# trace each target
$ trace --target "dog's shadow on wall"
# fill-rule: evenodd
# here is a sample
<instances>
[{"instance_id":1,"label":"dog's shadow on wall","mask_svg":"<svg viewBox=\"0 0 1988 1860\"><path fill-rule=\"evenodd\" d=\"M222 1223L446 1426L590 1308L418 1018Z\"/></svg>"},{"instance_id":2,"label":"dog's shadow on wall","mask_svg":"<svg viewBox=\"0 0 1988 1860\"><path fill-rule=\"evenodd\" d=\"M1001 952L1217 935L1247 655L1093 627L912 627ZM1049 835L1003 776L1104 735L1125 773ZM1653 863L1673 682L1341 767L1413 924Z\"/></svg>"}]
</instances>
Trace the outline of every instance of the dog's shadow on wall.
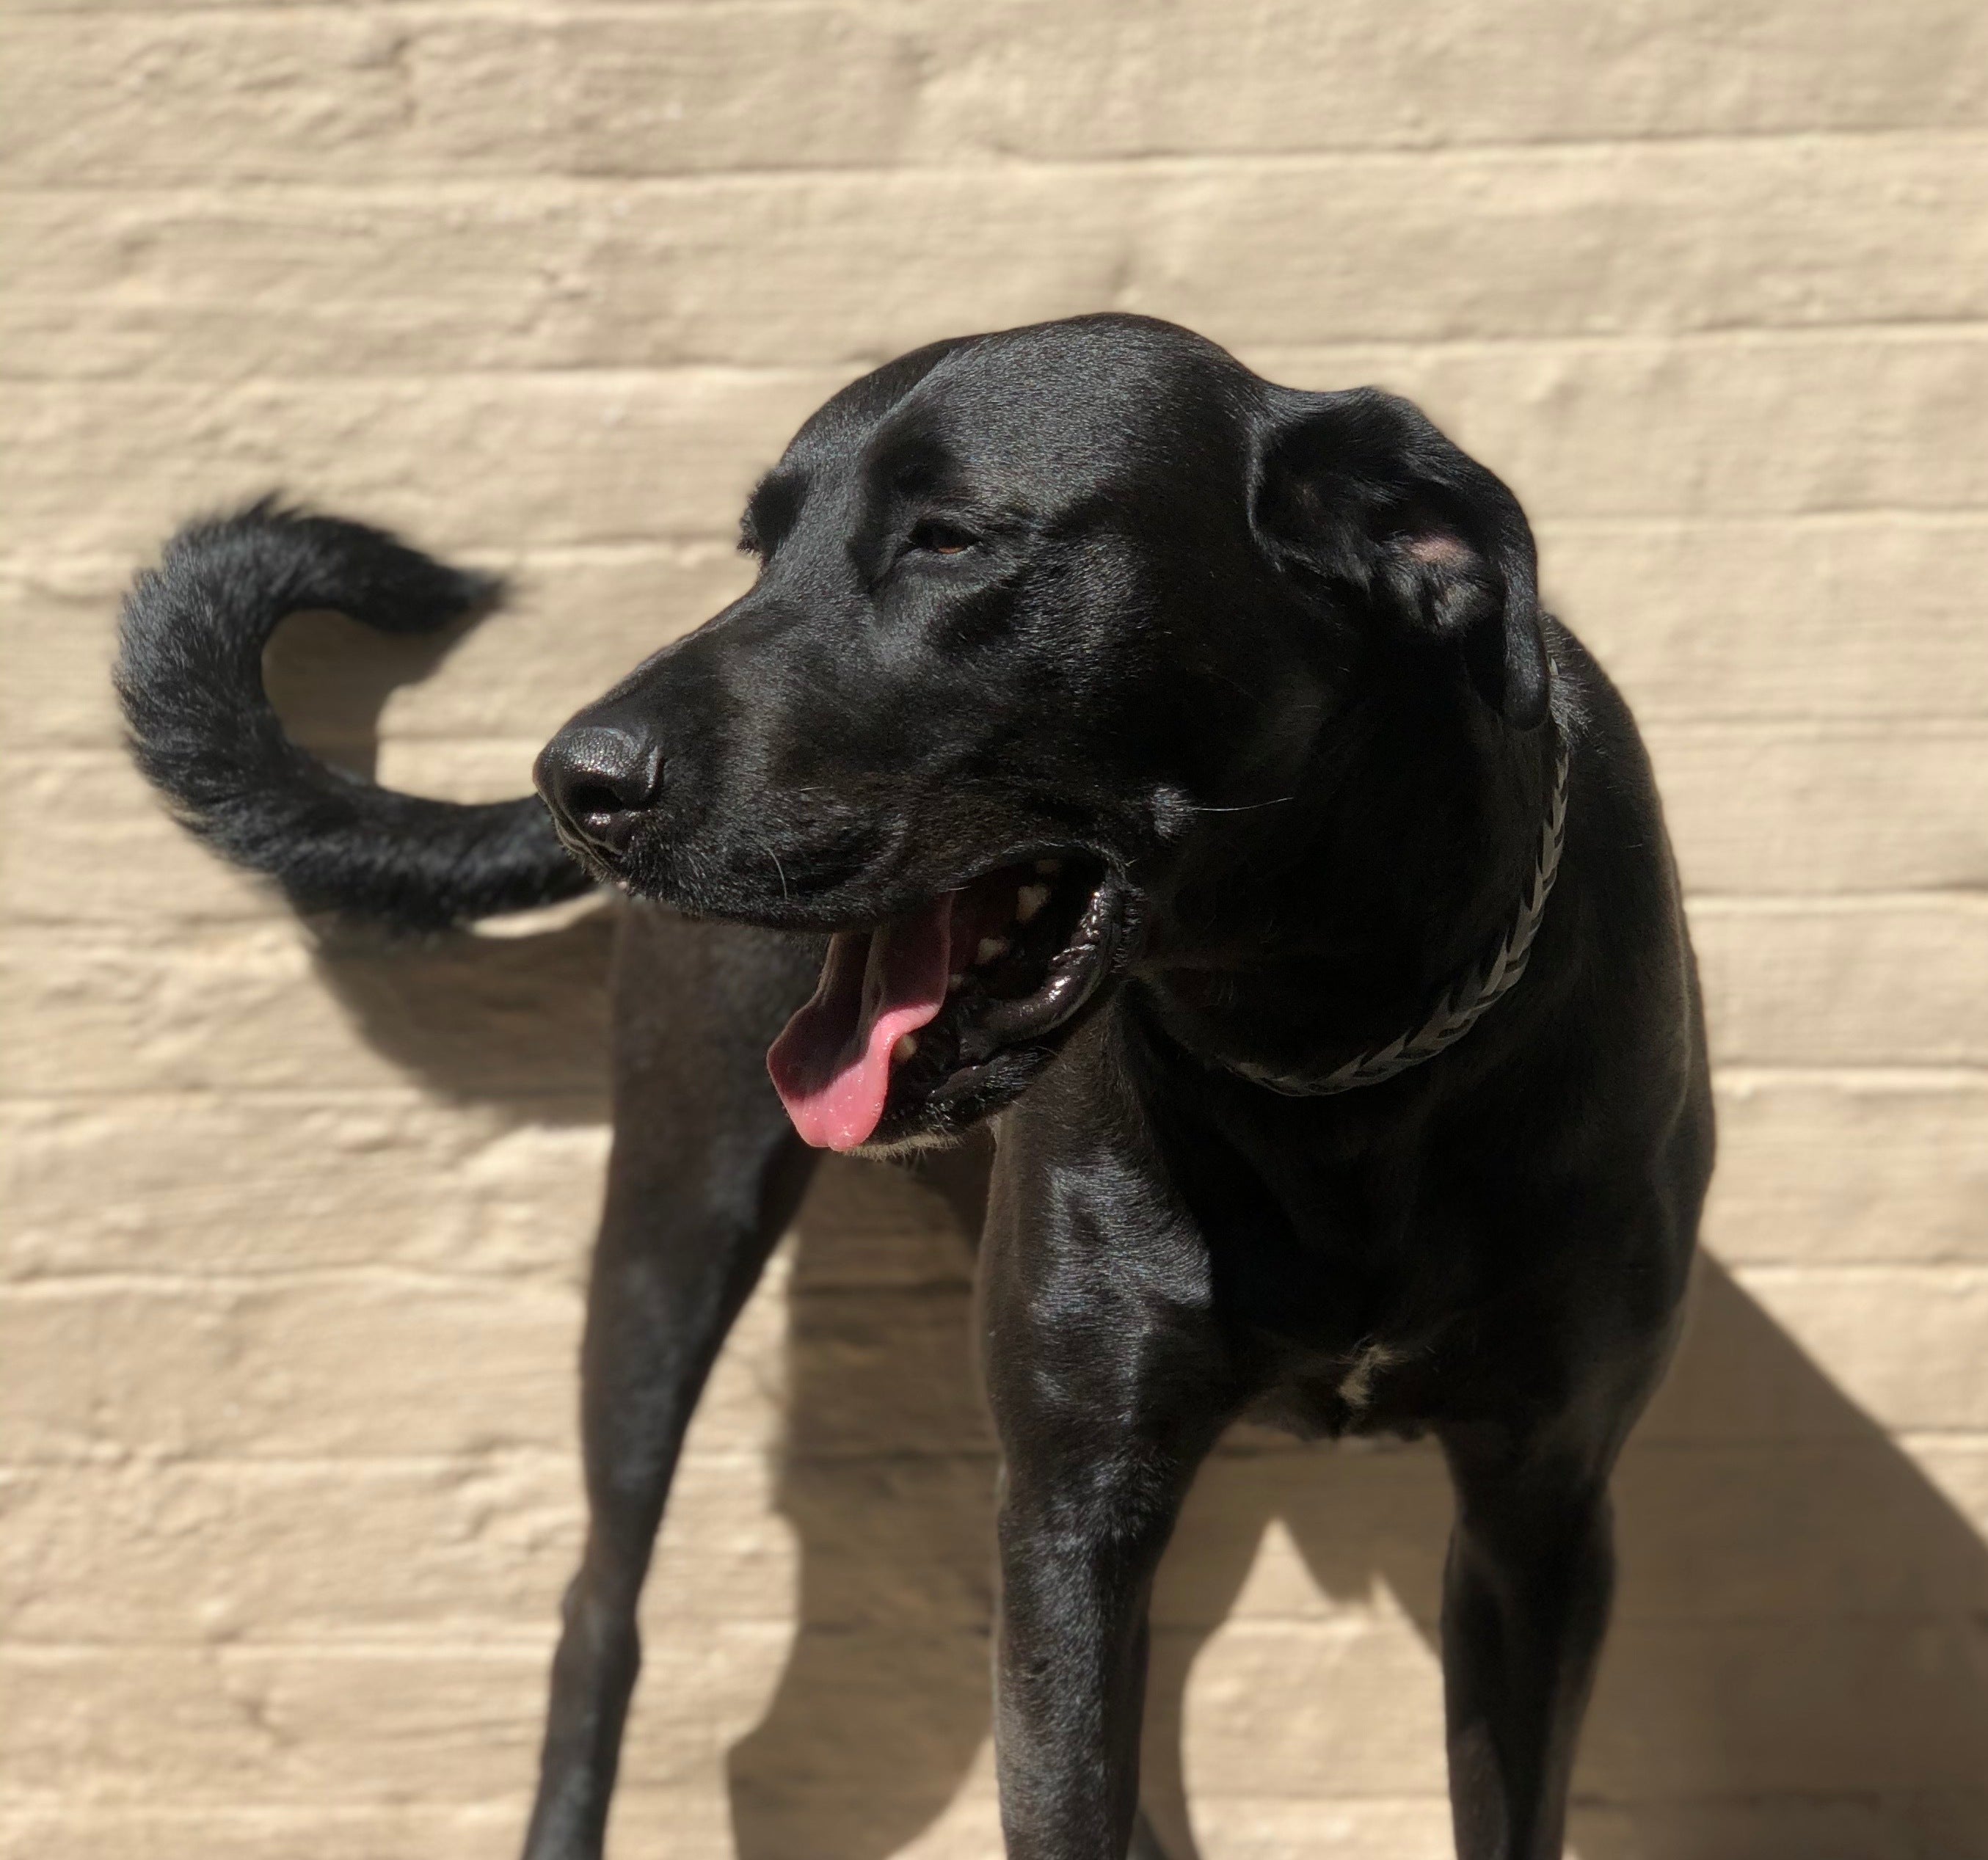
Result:
<instances>
[{"instance_id":1,"label":"dog's shadow on wall","mask_svg":"<svg viewBox=\"0 0 1988 1860\"><path fill-rule=\"evenodd\" d=\"M1575 1848L1584 1860L1968 1860L1988 1854L1988 1550L1956 1509L1715 1262L1699 1271L1692 1328L1669 1379L1631 1445L1616 1483L1623 1584L1576 1782ZM734 1824L741 1860L884 1860L939 1818L981 1757L988 1732L994 1457L977 1389L969 1254L955 1217L929 1188L878 1166L830 1163L799 1220L789 1316L788 1416L778 1500L798 1542L797 1633L770 1706L729 1758ZM1336 1771L1338 1795L1431 1795L1442 1788L1433 1646L1449 1494L1432 1450L1302 1448L1251 1433L1231 1440L1203 1469L1168 1557L1156 1595L1144 1800L1173 1860L1196 1860L1182 1726L1195 1658L1232 1612L1273 1531L1294 1548L1309 1582L1256 1604L1262 1643L1249 1655L1266 1690L1320 1711L1246 1696L1219 1766L1227 1788L1246 1770L1261 1798L1299 1796ZM319 971L367 1041L434 1092L532 1119L604 1117L608 912L540 934L395 946L333 937L320 947ZM279 640L270 680L298 735L336 759L370 773L378 709L394 687L431 672L458 637L356 643L345 623L312 623ZM1362 1717L1384 1727L1373 1760L1402 1764L1395 1696L1331 1707L1361 1656L1320 1658L1348 1638L1283 1625L1280 1612L1336 1622L1355 1639L1376 1598L1412 1622L1430 1651L1412 1683L1429 1705L1425 1747L1400 1774L1374 1774L1357 1749Z\"/></svg>"},{"instance_id":2,"label":"dog's shadow on wall","mask_svg":"<svg viewBox=\"0 0 1988 1860\"><path fill-rule=\"evenodd\" d=\"M1700 1270L1689 1336L1616 1482L1623 1577L1617 1620L1583 1744L1573 1841L1584 1860L1733 1855L1750 1860L1972 1855L1988 1852L1988 1549L1933 1485L1714 1262ZM735 1821L742 1860L883 1860L942 1813L987 1736L993 1457L977 1399L966 1247L916 1208L927 1192L871 1165L830 1166L802 1217L789 1312L789 1419L779 1501L800 1544L800 1630L773 1703L731 1759ZM1333 1771L1344 1795L1424 1794L1442 1789L1434 1641L1450 1495L1432 1450L1303 1447L1249 1430L1235 1437L1204 1467L1168 1556L1156 1595L1144 1799L1172 1860L1197 1853L1182 1772L1182 1707L1195 1657L1230 1615L1273 1528L1294 1546L1310 1583L1295 1598L1269 1582L1242 1662L1223 1662L1245 1733L1225 1737L1212 1703L1195 1730L1219 1740L1225 1787L1246 1770L1263 1798L1300 1796ZM1426 1642L1427 1745L1405 1769L1386 1660L1359 1673L1358 1625L1381 1590ZM1293 1630L1280 1615L1334 1619L1333 1603L1354 1605L1322 1633Z\"/></svg>"}]
</instances>

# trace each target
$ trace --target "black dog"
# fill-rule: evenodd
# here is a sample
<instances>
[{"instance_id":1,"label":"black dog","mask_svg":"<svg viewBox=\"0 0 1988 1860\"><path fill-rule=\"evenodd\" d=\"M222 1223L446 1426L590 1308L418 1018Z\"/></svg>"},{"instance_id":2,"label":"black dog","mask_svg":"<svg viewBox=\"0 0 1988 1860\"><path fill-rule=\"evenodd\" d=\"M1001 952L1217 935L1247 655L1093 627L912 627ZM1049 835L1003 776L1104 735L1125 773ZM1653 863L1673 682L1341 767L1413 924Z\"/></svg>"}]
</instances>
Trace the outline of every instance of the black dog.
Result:
<instances>
[{"instance_id":1,"label":"black dog","mask_svg":"<svg viewBox=\"0 0 1988 1860\"><path fill-rule=\"evenodd\" d=\"M1609 1605L1611 1467L1670 1349L1713 1148L1695 973L1656 795L1630 716L1594 662L1537 604L1531 534L1512 495L1405 403L1373 390L1306 394L1266 384L1209 343L1161 322L1107 316L932 345L856 382L813 417L749 501L743 539L761 565L752 591L568 724L540 758L537 802L466 809L394 795L324 769L287 742L261 693L260 645L285 613L328 606L390 630L435 626L494 592L360 527L263 508L185 532L131 596L119 678L143 766L222 852L282 878L295 900L427 927L613 881L635 895L618 964L614 1161L588 1309L583 1407L592 1529L566 1609L530 1856L597 1853L637 1651L634 1609L684 1428L707 1369L823 1146L883 1153L999 1133L982 1265L986 1376L1003 1453L997 1743L1010 1854L1111 1860L1134 1840L1148 1590L1196 1463L1235 1416L1268 1413L1308 1433L1434 1431L1458 1490L1442 1628L1456 1843L1469 1860L1558 1855L1571 1755Z\"/></svg>"}]
</instances>

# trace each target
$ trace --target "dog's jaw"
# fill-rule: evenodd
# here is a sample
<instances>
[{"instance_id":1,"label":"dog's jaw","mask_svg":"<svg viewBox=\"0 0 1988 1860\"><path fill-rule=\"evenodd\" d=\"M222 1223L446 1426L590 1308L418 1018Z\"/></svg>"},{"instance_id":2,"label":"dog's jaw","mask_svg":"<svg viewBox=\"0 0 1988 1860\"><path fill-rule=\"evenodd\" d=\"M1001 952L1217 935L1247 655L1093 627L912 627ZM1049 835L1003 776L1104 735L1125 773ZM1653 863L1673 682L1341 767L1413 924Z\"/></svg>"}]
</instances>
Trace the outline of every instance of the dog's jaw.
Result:
<instances>
[{"instance_id":1,"label":"dog's jaw","mask_svg":"<svg viewBox=\"0 0 1988 1860\"><path fill-rule=\"evenodd\" d=\"M867 931L839 934L832 944L815 998L795 1016L769 1054L769 1068L800 1135L816 1146L874 1155L912 1145L950 1143L1016 1097L1051 1059L1122 967L1136 913L1131 889L1090 857L1046 856L1003 866Z\"/></svg>"}]
</instances>

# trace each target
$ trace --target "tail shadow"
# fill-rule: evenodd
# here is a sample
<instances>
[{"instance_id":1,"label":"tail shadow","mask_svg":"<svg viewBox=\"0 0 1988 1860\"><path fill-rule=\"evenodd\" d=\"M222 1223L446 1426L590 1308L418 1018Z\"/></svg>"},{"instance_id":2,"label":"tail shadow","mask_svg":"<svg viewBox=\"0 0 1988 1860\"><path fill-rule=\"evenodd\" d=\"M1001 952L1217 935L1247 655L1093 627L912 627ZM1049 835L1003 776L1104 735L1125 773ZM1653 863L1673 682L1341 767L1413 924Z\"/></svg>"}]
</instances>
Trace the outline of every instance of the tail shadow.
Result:
<instances>
[{"instance_id":1,"label":"tail shadow","mask_svg":"<svg viewBox=\"0 0 1988 1860\"><path fill-rule=\"evenodd\" d=\"M370 1045L451 1101L479 1103L515 1120L596 1124L607 1118L607 966L615 927L613 910L585 901L542 915L546 926L519 935L462 933L425 939L398 937L328 920L314 922L312 956L320 979ZM396 689L428 679L486 615L474 615L430 635L385 635L334 613L308 613L287 619L264 655L266 687L289 734L323 760L371 780L377 771L380 714ZM529 770L519 769L518 792L529 788Z\"/></svg>"}]
</instances>

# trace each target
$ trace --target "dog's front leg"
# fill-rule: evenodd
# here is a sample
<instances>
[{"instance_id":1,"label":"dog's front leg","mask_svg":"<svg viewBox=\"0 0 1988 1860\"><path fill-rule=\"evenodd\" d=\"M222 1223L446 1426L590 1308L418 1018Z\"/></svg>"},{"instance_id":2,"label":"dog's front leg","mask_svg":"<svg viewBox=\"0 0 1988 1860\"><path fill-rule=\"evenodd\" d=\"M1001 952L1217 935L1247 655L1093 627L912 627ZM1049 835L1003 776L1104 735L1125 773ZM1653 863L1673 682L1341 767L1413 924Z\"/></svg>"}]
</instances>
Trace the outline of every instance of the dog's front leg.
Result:
<instances>
[{"instance_id":1,"label":"dog's front leg","mask_svg":"<svg viewBox=\"0 0 1988 1860\"><path fill-rule=\"evenodd\" d=\"M1003 1453L996 1729L1002 1814L1010 1860L1124 1860L1134 1827L1150 1587L1195 1469L1234 1407L1230 1375L1210 1315L1200 1237L1165 1230L1083 1204L1079 1185L1030 1180L1028 1210L1014 1209L1006 1185L1017 1175L1004 1153L990 1220L984 1283L989 1392Z\"/></svg>"},{"instance_id":2,"label":"dog's front leg","mask_svg":"<svg viewBox=\"0 0 1988 1860\"><path fill-rule=\"evenodd\" d=\"M584 1558L566 1598L526 1860L594 1860L600 1848L627 1706L640 1661L635 1609L687 1423L712 1360L799 1200L812 1157L794 1136L765 1073L766 1045L813 986L819 950L751 930L683 921L646 907L631 914L617 949L615 984L614 1139L607 1200L591 1272L583 1354L582 1434L590 1514Z\"/></svg>"},{"instance_id":3,"label":"dog's front leg","mask_svg":"<svg viewBox=\"0 0 1988 1860\"><path fill-rule=\"evenodd\" d=\"M1569 1781L1575 1746L1608 1619L1614 1571L1608 1478L1614 1454L1614 1440L1580 1440L1587 1430L1485 1426L1444 1430L1442 1439L1456 1492L1456 1516L1445 1571L1442 1630L1452 1803L1459 1860L1561 1860Z\"/></svg>"}]
</instances>

